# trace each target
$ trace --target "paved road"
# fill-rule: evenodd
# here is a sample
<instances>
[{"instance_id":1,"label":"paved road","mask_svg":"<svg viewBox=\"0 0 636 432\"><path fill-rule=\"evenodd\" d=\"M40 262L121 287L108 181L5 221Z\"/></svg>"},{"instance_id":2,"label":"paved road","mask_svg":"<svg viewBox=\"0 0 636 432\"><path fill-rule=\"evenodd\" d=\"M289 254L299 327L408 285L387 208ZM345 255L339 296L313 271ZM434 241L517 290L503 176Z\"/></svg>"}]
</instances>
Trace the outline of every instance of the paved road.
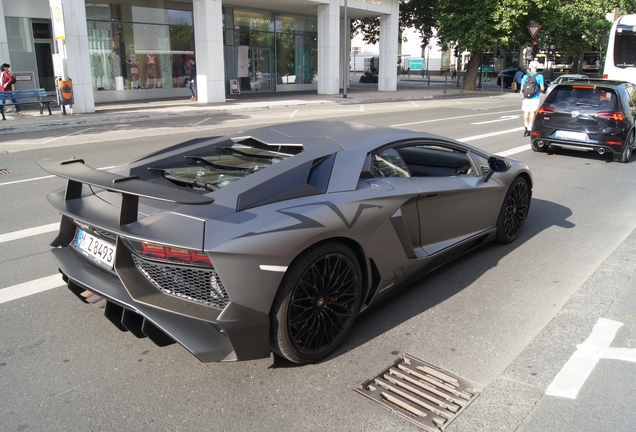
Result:
<instances>
[{"instance_id":1,"label":"paved road","mask_svg":"<svg viewBox=\"0 0 636 432\"><path fill-rule=\"evenodd\" d=\"M403 100L381 103L300 105L263 110L216 113L105 125L95 124L5 136L0 145L0 167L12 171L0 177L0 244L4 246L0 259L0 385L0 425L7 430L178 430L418 430L412 425L354 394L351 390L406 352L486 386L486 391L447 430L628 430L633 410L635 365L631 361L609 359L600 354L575 399L545 394L548 388L603 318L622 324L610 342L612 348L633 348L634 285L635 215L634 164L612 164L607 156L572 153L534 154L523 137L517 95L495 93L485 97ZM315 365L294 368L268 359L232 364L202 364L178 346L159 349L151 343L119 332L94 308L81 304L55 280L55 267L48 252L57 216L44 200L45 193L64 183L39 170L33 162L41 157L83 157L91 166L104 167L120 164L167 145L194 138L244 130L253 126L318 118L337 118L422 130L456 138L485 149L526 161L534 172L535 184L531 214L520 240L508 246L488 245L433 273L360 318L346 342L330 359ZM600 424L591 406L603 410ZM22 297L26 289L43 291ZM612 406L597 404L600 395Z\"/></svg>"}]
</instances>

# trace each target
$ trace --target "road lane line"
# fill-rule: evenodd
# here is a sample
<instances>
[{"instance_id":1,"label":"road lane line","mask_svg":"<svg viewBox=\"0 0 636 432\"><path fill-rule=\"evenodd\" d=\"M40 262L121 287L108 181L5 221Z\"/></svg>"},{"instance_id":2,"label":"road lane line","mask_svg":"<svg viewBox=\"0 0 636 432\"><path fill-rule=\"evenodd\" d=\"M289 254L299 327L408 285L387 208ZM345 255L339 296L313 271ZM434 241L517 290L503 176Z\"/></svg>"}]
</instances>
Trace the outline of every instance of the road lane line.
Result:
<instances>
[{"instance_id":1,"label":"road lane line","mask_svg":"<svg viewBox=\"0 0 636 432\"><path fill-rule=\"evenodd\" d=\"M602 359L605 353L614 339L617 332L623 324L619 322L604 318L600 318L597 322L588 338L581 344L577 345L577 350L555 377L551 384L547 387L546 395L562 397L572 399L576 399L578 393L593 370L601 357Z\"/></svg>"},{"instance_id":2,"label":"road lane line","mask_svg":"<svg viewBox=\"0 0 636 432\"><path fill-rule=\"evenodd\" d=\"M52 275L2 289L0 289L0 304L15 300L35 294L50 290L65 285L61 274Z\"/></svg>"},{"instance_id":3,"label":"road lane line","mask_svg":"<svg viewBox=\"0 0 636 432\"><path fill-rule=\"evenodd\" d=\"M364 112L365 111L364 106L362 103L359 107L359 111L362 112Z\"/></svg>"},{"instance_id":4,"label":"road lane line","mask_svg":"<svg viewBox=\"0 0 636 432\"><path fill-rule=\"evenodd\" d=\"M520 115L509 115L507 116L502 116L498 119L487 121L486 121L471 123L471 125L480 125L505 121L512 120L516 120L520 118Z\"/></svg>"},{"instance_id":5,"label":"road lane line","mask_svg":"<svg viewBox=\"0 0 636 432\"><path fill-rule=\"evenodd\" d=\"M409 101L410 103L417 107L419 107L419 105L413 101Z\"/></svg>"},{"instance_id":6,"label":"road lane line","mask_svg":"<svg viewBox=\"0 0 636 432\"><path fill-rule=\"evenodd\" d=\"M206 118L202 120L191 125L192 126L197 126L211 119L213 117L210 117Z\"/></svg>"},{"instance_id":7,"label":"road lane line","mask_svg":"<svg viewBox=\"0 0 636 432\"><path fill-rule=\"evenodd\" d=\"M44 141L38 144L47 144L51 142L55 141L59 139L65 138L82 133L83 132L94 129L95 128L90 128L86 129L69 134L62 136L56 137L46 141Z\"/></svg>"},{"instance_id":8,"label":"road lane line","mask_svg":"<svg viewBox=\"0 0 636 432\"><path fill-rule=\"evenodd\" d=\"M526 151L531 149L530 143L525 145L521 146L508 150L496 153L495 154L499 156L505 157L509 156Z\"/></svg>"},{"instance_id":9,"label":"road lane line","mask_svg":"<svg viewBox=\"0 0 636 432\"><path fill-rule=\"evenodd\" d=\"M298 111L299 110L294 110L289 116L289 118L291 118L295 117L295 116Z\"/></svg>"},{"instance_id":10,"label":"road lane line","mask_svg":"<svg viewBox=\"0 0 636 432\"><path fill-rule=\"evenodd\" d=\"M48 179L56 177L57 176L51 175L47 176L45 176L33 178L14 181L2 183L0 183L0 186L4 186L9 185L21 183L35 181L44 179ZM115 167L117 166L110 166L106 167L98 168L98 170L105 170L110 169Z\"/></svg>"},{"instance_id":11,"label":"road lane line","mask_svg":"<svg viewBox=\"0 0 636 432\"><path fill-rule=\"evenodd\" d=\"M16 231L0 235L0 243L11 241L28 237L45 233L56 231L59 229L59 222L50 224L32 228Z\"/></svg>"},{"instance_id":12,"label":"road lane line","mask_svg":"<svg viewBox=\"0 0 636 432\"><path fill-rule=\"evenodd\" d=\"M467 142L489 137L501 135L509 133L517 132L525 130L524 126L519 128L509 129L507 130L494 132L486 134L478 135L473 136L459 139L456 140L462 142Z\"/></svg>"},{"instance_id":13,"label":"road lane line","mask_svg":"<svg viewBox=\"0 0 636 432\"><path fill-rule=\"evenodd\" d=\"M392 125L389 127L400 127L419 124L429 123L442 121L462 119L483 116L489 115L504 114L516 112L520 112L520 109L511 110L498 112L491 112L476 114L467 115L454 117L451 117L436 119L419 121Z\"/></svg>"}]
</instances>

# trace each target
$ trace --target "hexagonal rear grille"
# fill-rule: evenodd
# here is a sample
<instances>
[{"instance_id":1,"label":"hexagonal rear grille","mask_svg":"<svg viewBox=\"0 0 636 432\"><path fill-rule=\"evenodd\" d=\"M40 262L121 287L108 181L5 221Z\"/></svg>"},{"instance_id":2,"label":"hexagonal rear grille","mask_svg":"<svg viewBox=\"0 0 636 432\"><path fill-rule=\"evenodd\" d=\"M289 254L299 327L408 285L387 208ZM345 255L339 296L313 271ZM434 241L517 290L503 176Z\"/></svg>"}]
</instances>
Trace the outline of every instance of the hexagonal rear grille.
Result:
<instances>
[{"instance_id":1,"label":"hexagonal rear grille","mask_svg":"<svg viewBox=\"0 0 636 432\"><path fill-rule=\"evenodd\" d=\"M143 259L133 253L133 260L138 270L148 279L150 283L165 294L213 307L218 308L223 308L230 302L229 297L214 268L206 269L160 263Z\"/></svg>"}]
</instances>

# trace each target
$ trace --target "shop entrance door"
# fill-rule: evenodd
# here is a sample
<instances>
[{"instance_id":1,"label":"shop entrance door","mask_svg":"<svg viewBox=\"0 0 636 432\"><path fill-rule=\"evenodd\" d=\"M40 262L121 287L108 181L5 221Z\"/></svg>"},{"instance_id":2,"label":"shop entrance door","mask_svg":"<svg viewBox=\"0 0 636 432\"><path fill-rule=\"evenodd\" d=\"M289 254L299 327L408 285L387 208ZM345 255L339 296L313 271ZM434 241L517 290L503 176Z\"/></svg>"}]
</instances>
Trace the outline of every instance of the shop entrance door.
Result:
<instances>
[{"instance_id":1,"label":"shop entrance door","mask_svg":"<svg viewBox=\"0 0 636 432\"><path fill-rule=\"evenodd\" d=\"M268 92L273 90L272 80L271 59L271 50L267 48L249 48L248 54L249 58L250 90L257 91L264 91Z\"/></svg>"},{"instance_id":2,"label":"shop entrance door","mask_svg":"<svg viewBox=\"0 0 636 432\"><path fill-rule=\"evenodd\" d=\"M35 50L37 71L40 87L45 89L50 92L55 91L55 82L52 58L52 42L49 40L42 41L36 39L34 44Z\"/></svg>"}]
</instances>

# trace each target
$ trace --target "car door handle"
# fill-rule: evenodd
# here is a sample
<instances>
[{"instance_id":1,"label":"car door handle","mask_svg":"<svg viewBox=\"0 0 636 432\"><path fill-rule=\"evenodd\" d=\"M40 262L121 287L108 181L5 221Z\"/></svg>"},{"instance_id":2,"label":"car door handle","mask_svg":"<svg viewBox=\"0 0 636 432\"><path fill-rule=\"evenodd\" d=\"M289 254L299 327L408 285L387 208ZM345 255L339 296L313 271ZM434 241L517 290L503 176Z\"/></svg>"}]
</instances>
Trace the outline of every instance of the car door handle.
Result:
<instances>
[{"instance_id":1,"label":"car door handle","mask_svg":"<svg viewBox=\"0 0 636 432\"><path fill-rule=\"evenodd\" d=\"M429 198L441 196L441 194L437 193L439 194L433 194L425 195L424 198Z\"/></svg>"}]
</instances>

